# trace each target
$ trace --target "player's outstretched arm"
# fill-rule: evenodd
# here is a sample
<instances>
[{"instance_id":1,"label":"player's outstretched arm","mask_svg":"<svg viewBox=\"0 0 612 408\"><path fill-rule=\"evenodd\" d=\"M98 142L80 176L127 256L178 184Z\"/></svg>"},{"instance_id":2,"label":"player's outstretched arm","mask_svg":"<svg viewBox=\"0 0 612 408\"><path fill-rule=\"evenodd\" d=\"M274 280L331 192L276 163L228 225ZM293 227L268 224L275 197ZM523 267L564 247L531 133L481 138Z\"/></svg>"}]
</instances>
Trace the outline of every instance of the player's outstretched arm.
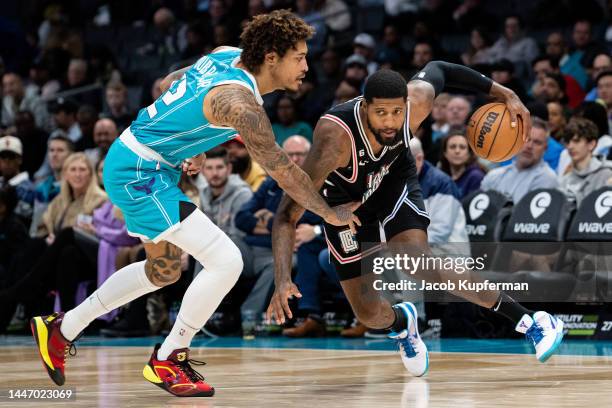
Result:
<instances>
[{"instance_id":1,"label":"player's outstretched arm","mask_svg":"<svg viewBox=\"0 0 612 408\"><path fill-rule=\"evenodd\" d=\"M445 87L449 87L488 94L505 103L510 113L512 126L516 126L519 116L522 120L524 126L523 137L525 141L530 132L531 124L530 113L514 92L480 73L466 66L440 61L430 61L423 69L413 76L408 85L408 90L411 103L411 116L416 117L410 121L411 130L415 131L423 120L427 117L433 105L433 100ZM429 98L423 99L423 95L429 95Z\"/></svg>"},{"instance_id":2,"label":"player's outstretched arm","mask_svg":"<svg viewBox=\"0 0 612 408\"><path fill-rule=\"evenodd\" d=\"M205 99L204 108L205 116L214 124L232 127L239 132L252 158L262 166L278 183L280 187L298 203L303 207L319 215L327 222L334 225L349 225L354 229L355 215L343 208L330 208L313 185L312 181L305 172L293 163L282 149L276 144L270 122L262 106L257 103L253 94L246 88L236 85L225 85L212 89Z\"/></svg>"},{"instance_id":3,"label":"player's outstretched arm","mask_svg":"<svg viewBox=\"0 0 612 408\"><path fill-rule=\"evenodd\" d=\"M291 281L292 258L294 249L296 225L304 212L304 208L285 193L275 215L272 231L272 246L275 263L275 291L272 297L267 313L268 321L274 317L279 324L284 323L285 315L291 318L292 314L287 301L291 296L302 297L297 288ZM303 166L304 171L311 177L314 187L319 190L330 173L337 168L346 166L350 159L351 145L342 128L330 121L322 119L316 126L313 136L313 144ZM349 207L353 210L356 206L352 203Z\"/></svg>"}]
</instances>

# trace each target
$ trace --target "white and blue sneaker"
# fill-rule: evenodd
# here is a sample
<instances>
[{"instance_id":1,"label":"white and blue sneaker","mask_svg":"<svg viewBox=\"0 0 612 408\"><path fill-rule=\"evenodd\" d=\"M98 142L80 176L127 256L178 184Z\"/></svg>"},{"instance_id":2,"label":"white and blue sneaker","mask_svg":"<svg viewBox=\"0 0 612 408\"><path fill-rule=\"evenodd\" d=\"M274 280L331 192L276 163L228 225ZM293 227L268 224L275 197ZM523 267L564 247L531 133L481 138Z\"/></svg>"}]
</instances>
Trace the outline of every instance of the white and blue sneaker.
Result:
<instances>
[{"instance_id":1,"label":"white and blue sneaker","mask_svg":"<svg viewBox=\"0 0 612 408\"><path fill-rule=\"evenodd\" d=\"M536 357L541 362L547 361L561 343L563 336L563 321L543 311L533 313L533 317L525 314L516 326L516 331L525 334L526 338L533 343L536 351Z\"/></svg>"},{"instance_id":2,"label":"white and blue sneaker","mask_svg":"<svg viewBox=\"0 0 612 408\"><path fill-rule=\"evenodd\" d=\"M405 313L408 323L407 328L398 333L394 332L389 333L389 338L394 339L397 343L403 363L408 372L417 377L423 376L427 373L429 364L428 351L426 346L419 334L417 325L418 321L417 311L414 305L409 302L403 302L392 307L398 308Z\"/></svg>"}]
</instances>

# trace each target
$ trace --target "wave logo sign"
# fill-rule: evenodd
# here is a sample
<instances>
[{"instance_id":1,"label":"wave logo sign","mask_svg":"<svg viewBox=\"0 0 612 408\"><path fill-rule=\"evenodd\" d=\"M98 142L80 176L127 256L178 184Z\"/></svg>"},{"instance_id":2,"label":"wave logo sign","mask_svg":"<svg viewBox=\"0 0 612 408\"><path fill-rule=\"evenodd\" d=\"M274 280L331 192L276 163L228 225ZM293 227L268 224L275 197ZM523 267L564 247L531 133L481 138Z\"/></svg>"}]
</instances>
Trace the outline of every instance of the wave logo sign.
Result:
<instances>
[{"instance_id":1,"label":"wave logo sign","mask_svg":"<svg viewBox=\"0 0 612 408\"><path fill-rule=\"evenodd\" d=\"M598 217L602 218L609 212L612 207L612 191L608 190L603 193L599 196L595 202L595 212Z\"/></svg>"},{"instance_id":2,"label":"wave logo sign","mask_svg":"<svg viewBox=\"0 0 612 408\"><path fill-rule=\"evenodd\" d=\"M546 209L550 206L552 200L550 193L546 192L541 192L536 194L531 201L530 206L530 211L534 219L536 219L544 213Z\"/></svg>"},{"instance_id":3,"label":"wave logo sign","mask_svg":"<svg viewBox=\"0 0 612 408\"><path fill-rule=\"evenodd\" d=\"M480 193L474 197L470 203L469 208L469 215L472 220L478 219L486 210L490 204L490 199L488 195L483 193Z\"/></svg>"}]
</instances>

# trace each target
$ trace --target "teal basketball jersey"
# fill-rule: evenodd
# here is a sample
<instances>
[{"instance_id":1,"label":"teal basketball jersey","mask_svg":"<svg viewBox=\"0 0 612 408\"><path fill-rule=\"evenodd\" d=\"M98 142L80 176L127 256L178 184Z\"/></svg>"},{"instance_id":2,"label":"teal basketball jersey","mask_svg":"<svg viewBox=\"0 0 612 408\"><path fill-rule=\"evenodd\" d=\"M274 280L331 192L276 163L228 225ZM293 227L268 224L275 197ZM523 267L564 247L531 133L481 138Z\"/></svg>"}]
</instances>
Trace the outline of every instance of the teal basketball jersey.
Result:
<instances>
[{"instance_id":1,"label":"teal basketball jersey","mask_svg":"<svg viewBox=\"0 0 612 408\"><path fill-rule=\"evenodd\" d=\"M231 48L202 57L177 81L151 105L140 110L130 129L137 141L156 152L171 165L177 165L186 159L207 151L235 137L238 133L234 128L215 126L208 122L203 112L203 102L206 95L213 87L225 84L236 84L247 87L253 92L259 104L263 104L255 78L248 72L236 66L242 50L237 48Z\"/></svg>"}]
</instances>

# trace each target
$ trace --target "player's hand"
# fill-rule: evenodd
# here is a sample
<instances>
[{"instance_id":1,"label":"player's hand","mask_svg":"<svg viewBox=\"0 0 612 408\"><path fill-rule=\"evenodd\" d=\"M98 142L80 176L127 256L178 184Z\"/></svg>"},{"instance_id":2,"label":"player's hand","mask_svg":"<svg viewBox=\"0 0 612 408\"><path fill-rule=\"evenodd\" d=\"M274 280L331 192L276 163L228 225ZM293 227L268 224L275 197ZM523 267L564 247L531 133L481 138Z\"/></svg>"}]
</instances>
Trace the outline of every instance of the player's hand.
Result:
<instances>
[{"instance_id":1,"label":"player's hand","mask_svg":"<svg viewBox=\"0 0 612 408\"><path fill-rule=\"evenodd\" d=\"M316 228L312 225L308 224L299 224L296 229L295 241L295 245L294 250L296 250L303 244L312 241L316 236L314 229Z\"/></svg>"},{"instance_id":2,"label":"player's hand","mask_svg":"<svg viewBox=\"0 0 612 408\"><path fill-rule=\"evenodd\" d=\"M274 318L277 324L285 324L285 314L290 320L293 316L287 300L295 296L300 299L302 296L295 284L289 280L288 280L277 285L272 297L266 313L266 319L269 323Z\"/></svg>"},{"instance_id":3,"label":"player's hand","mask_svg":"<svg viewBox=\"0 0 612 408\"><path fill-rule=\"evenodd\" d=\"M509 110L511 121L511 125L514 129L518 124L518 119L521 119L523 127L523 141L526 142L530 134L531 128L531 120L530 113L515 92L506 87L502 86L496 82L491 89L491 95L503 100Z\"/></svg>"},{"instance_id":4,"label":"player's hand","mask_svg":"<svg viewBox=\"0 0 612 408\"><path fill-rule=\"evenodd\" d=\"M359 219L354 213L361 204L360 202L352 202L346 204L340 205L332 208L330 215L325 218L325 222L329 224L337 226L341 226L348 225L352 233L356 235L356 226L361 226L361 223Z\"/></svg>"},{"instance_id":5,"label":"player's hand","mask_svg":"<svg viewBox=\"0 0 612 408\"><path fill-rule=\"evenodd\" d=\"M201 170L203 164L205 160L206 156L204 153L202 153L184 161L182 165L182 169L186 174L190 176L198 174Z\"/></svg>"}]
</instances>

